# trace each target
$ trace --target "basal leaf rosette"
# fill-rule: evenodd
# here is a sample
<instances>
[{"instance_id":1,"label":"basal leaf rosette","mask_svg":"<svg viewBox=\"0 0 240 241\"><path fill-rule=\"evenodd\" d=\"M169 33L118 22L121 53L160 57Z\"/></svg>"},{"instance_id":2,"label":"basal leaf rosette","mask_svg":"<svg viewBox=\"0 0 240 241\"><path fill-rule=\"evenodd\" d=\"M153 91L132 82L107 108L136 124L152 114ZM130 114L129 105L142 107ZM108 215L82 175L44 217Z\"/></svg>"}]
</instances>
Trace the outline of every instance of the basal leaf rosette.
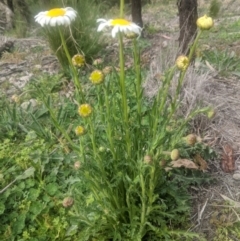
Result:
<instances>
[{"instance_id":1,"label":"basal leaf rosette","mask_svg":"<svg viewBox=\"0 0 240 241\"><path fill-rule=\"evenodd\" d=\"M103 30L104 29L109 27L112 28L111 34L114 39L118 33L131 34L135 34L138 36L142 35L141 34L142 28L137 25L134 23L124 19L112 19L108 20L102 19L98 19L97 22L100 23L97 30L98 32Z\"/></svg>"},{"instance_id":2,"label":"basal leaf rosette","mask_svg":"<svg viewBox=\"0 0 240 241\"><path fill-rule=\"evenodd\" d=\"M39 13L34 17L36 22L40 24L43 28L46 24L46 26L58 26L63 25L67 26L70 25L71 22L74 21L77 15L77 13L74 9L70 7L65 7L67 8L55 8L48 11L44 11Z\"/></svg>"}]
</instances>

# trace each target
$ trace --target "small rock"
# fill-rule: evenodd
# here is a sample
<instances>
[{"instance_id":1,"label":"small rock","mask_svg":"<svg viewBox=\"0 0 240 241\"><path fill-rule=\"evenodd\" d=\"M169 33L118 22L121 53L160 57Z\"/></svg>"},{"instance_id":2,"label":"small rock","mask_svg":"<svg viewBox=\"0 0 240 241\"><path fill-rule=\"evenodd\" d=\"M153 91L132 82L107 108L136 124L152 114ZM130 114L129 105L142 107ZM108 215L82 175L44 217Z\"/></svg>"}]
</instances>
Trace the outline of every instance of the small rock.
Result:
<instances>
[{"instance_id":1,"label":"small rock","mask_svg":"<svg viewBox=\"0 0 240 241\"><path fill-rule=\"evenodd\" d=\"M40 65L34 65L33 69L36 70L41 70L42 66Z\"/></svg>"},{"instance_id":2,"label":"small rock","mask_svg":"<svg viewBox=\"0 0 240 241\"><path fill-rule=\"evenodd\" d=\"M168 46L168 42L167 41L163 41L162 43L162 47L165 48Z\"/></svg>"},{"instance_id":3,"label":"small rock","mask_svg":"<svg viewBox=\"0 0 240 241\"><path fill-rule=\"evenodd\" d=\"M240 172L237 172L233 174L233 179L236 180L240 180Z\"/></svg>"},{"instance_id":4,"label":"small rock","mask_svg":"<svg viewBox=\"0 0 240 241\"><path fill-rule=\"evenodd\" d=\"M21 108L25 110L27 110L28 107L31 106L31 108L35 108L37 105L37 101L35 99L31 99L28 101L26 101L21 104Z\"/></svg>"},{"instance_id":5,"label":"small rock","mask_svg":"<svg viewBox=\"0 0 240 241\"><path fill-rule=\"evenodd\" d=\"M30 75L20 77L20 80L24 82L28 82L32 76L32 74L28 74Z\"/></svg>"}]
</instances>

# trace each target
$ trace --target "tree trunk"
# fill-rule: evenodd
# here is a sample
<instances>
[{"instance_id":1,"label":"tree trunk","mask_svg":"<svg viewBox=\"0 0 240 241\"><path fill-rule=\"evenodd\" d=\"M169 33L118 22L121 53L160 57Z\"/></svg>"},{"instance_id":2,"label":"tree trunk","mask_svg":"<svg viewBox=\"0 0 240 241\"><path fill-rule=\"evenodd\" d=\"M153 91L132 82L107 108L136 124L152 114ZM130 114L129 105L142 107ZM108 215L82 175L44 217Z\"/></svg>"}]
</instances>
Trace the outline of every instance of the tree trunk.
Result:
<instances>
[{"instance_id":1,"label":"tree trunk","mask_svg":"<svg viewBox=\"0 0 240 241\"><path fill-rule=\"evenodd\" d=\"M138 25L138 26L143 27L142 14L142 9L141 0L131 0L131 7L132 21Z\"/></svg>"},{"instance_id":2,"label":"tree trunk","mask_svg":"<svg viewBox=\"0 0 240 241\"><path fill-rule=\"evenodd\" d=\"M196 22L198 17L197 6L197 0L178 0L177 3L179 15L179 25L180 29L179 44L181 53L186 54L189 52L189 47L190 49L191 44L195 38L197 30L197 27Z\"/></svg>"}]
</instances>

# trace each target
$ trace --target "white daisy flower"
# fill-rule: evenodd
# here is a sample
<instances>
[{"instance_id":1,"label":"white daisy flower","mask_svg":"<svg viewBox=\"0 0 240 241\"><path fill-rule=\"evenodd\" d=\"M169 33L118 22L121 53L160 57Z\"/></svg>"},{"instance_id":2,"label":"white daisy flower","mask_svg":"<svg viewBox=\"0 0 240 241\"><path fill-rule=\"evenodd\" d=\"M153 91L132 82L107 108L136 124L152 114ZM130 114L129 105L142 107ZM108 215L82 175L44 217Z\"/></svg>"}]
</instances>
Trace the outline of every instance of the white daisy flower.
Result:
<instances>
[{"instance_id":1,"label":"white daisy flower","mask_svg":"<svg viewBox=\"0 0 240 241\"><path fill-rule=\"evenodd\" d=\"M100 23L98 27L97 31L102 31L104 28L109 27L113 27L111 33L113 38L115 38L117 33L120 32L122 32L126 34L134 33L138 35L139 37L141 34L142 28L137 25L134 23L124 19L112 19L108 20L102 19L98 19L97 22Z\"/></svg>"},{"instance_id":2,"label":"white daisy flower","mask_svg":"<svg viewBox=\"0 0 240 241\"><path fill-rule=\"evenodd\" d=\"M65 7L67 8L58 8L52 9L48 11L41 12L34 17L36 22L38 22L42 27L45 25L55 26L58 25L70 25L71 21L75 20L77 13L74 9L70 7Z\"/></svg>"}]
</instances>

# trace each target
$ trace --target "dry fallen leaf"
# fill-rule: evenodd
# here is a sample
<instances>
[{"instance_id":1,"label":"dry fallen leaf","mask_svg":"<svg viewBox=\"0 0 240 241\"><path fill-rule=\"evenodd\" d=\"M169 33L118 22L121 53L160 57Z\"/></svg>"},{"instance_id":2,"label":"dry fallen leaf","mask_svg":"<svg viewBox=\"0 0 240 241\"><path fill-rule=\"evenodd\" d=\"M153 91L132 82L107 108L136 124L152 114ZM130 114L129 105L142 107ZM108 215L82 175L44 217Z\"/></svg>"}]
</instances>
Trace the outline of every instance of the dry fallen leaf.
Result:
<instances>
[{"instance_id":1,"label":"dry fallen leaf","mask_svg":"<svg viewBox=\"0 0 240 241\"><path fill-rule=\"evenodd\" d=\"M233 157L233 150L231 146L227 144L228 145L224 145L223 148L224 154L223 152L221 163L222 170L227 173L233 172L235 169L235 161Z\"/></svg>"},{"instance_id":2,"label":"dry fallen leaf","mask_svg":"<svg viewBox=\"0 0 240 241\"><path fill-rule=\"evenodd\" d=\"M178 159L178 160L170 162L170 166L173 167L177 168L182 167L184 167L190 169L199 169L199 168L193 161L186 159Z\"/></svg>"},{"instance_id":3,"label":"dry fallen leaf","mask_svg":"<svg viewBox=\"0 0 240 241\"><path fill-rule=\"evenodd\" d=\"M206 161L202 158L200 154L196 154L193 159L194 159L194 163L198 165L200 170L204 171L208 169L208 166Z\"/></svg>"}]
</instances>

